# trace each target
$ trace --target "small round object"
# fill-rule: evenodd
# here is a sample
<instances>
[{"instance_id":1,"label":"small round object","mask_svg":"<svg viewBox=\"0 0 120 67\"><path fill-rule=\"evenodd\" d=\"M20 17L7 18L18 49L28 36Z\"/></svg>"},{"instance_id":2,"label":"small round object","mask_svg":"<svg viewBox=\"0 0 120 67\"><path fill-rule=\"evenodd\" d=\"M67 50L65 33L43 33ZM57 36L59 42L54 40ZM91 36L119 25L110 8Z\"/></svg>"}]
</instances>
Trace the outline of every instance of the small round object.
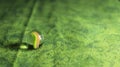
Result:
<instances>
[{"instance_id":1,"label":"small round object","mask_svg":"<svg viewBox=\"0 0 120 67\"><path fill-rule=\"evenodd\" d=\"M23 44L19 47L22 49L28 49L28 46Z\"/></svg>"}]
</instances>

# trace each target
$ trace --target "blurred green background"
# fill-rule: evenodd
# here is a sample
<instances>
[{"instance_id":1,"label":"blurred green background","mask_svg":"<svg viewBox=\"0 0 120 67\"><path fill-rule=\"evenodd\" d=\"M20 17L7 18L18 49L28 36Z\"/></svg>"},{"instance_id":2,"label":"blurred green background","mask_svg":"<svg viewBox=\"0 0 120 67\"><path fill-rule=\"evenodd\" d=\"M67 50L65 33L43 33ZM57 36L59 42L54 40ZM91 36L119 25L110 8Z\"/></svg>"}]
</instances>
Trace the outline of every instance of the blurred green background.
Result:
<instances>
[{"instance_id":1,"label":"blurred green background","mask_svg":"<svg viewBox=\"0 0 120 67\"><path fill-rule=\"evenodd\" d=\"M118 0L0 0L0 67L120 67L120 15L120 1ZM31 38L29 35L32 30L36 30L44 35L44 42L40 47L40 48L35 50L33 49L23 50L18 47L23 43L30 44L31 44Z\"/></svg>"}]
</instances>

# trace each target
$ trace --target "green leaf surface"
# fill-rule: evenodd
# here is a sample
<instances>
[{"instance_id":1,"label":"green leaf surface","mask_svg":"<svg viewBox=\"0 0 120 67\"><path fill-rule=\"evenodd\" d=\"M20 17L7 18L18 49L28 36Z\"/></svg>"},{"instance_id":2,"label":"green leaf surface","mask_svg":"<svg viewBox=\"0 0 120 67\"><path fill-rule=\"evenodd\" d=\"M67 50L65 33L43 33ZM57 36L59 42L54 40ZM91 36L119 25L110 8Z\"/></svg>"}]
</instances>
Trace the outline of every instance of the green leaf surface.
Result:
<instances>
[{"instance_id":1,"label":"green leaf surface","mask_svg":"<svg viewBox=\"0 0 120 67\"><path fill-rule=\"evenodd\" d=\"M119 21L120 14L119 16L120 8L120 2L117 0L104 0L106 1L98 0L15 0L17 1L11 0L10 2L6 0L7 1L1 1L0 4L0 57L0 67L120 67L120 56L119 58L120 52L120 20ZM19 46L23 43L27 44L28 45L33 45L33 40L30 34L31 34L32 31L36 31L40 33L40 34L44 36L44 41L38 49L29 49L25 50L19 49Z\"/></svg>"}]
</instances>

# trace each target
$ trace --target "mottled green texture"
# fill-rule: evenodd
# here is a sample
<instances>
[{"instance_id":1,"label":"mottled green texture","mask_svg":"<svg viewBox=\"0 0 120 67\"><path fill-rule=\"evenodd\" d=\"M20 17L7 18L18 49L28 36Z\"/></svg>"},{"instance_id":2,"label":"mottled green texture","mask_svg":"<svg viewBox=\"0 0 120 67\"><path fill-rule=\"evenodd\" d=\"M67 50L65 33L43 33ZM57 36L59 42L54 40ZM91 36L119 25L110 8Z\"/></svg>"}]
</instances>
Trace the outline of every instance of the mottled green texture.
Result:
<instances>
[{"instance_id":1,"label":"mottled green texture","mask_svg":"<svg viewBox=\"0 0 120 67\"><path fill-rule=\"evenodd\" d=\"M15 1L15 5L19 5L19 7L16 7L10 4L8 4L10 9L12 10L8 12L8 14L3 17L2 16L2 15L4 11L0 11L1 20L0 23L0 31L2 31L0 34L0 67L8 67L6 66L15 67L120 67L120 56L119 58L120 52L120 22L119 18L120 16L119 11L120 13L120 2L117 0L104 0L106 1L98 0L45 0L37 0L33 2L33 0L28 1L24 3L22 0L20 0L20 2ZM42 46L39 49L35 50L24 50L18 49L18 51L13 49L10 47L7 48L3 46L6 45L13 45L11 44L19 45L22 43L32 44L31 41L32 40L29 35L30 32L35 30L43 34L44 36L44 42ZM14 16L12 9L14 10L15 8L20 10L24 12L22 13L18 13L19 17ZM5 9L6 5L2 4L0 4L0 10ZM8 23L12 21L14 23ZM32 7L30 8L27 7ZM15 32L12 31L17 31ZM7 38L9 37L10 39Z\"/></svg>"},{"instance_id":2,"label":"mottled green texture","mask_svg":"<svg viewBox=\"0 0 120 67\"><path fill-rule=\"evenodd\" d=\"M33 0L31 0L27 2L26 2L23 0L0 0L0 67L13 67L14 61L15 61L17 57L16 57L18 52L17 50L19 46L18 46L22 40L22 37L24 33L24 29L27 22L28 22L29 16L31 10L30 7L31 9L33 2L34 4Z\"/></svg>"}]
</instances>

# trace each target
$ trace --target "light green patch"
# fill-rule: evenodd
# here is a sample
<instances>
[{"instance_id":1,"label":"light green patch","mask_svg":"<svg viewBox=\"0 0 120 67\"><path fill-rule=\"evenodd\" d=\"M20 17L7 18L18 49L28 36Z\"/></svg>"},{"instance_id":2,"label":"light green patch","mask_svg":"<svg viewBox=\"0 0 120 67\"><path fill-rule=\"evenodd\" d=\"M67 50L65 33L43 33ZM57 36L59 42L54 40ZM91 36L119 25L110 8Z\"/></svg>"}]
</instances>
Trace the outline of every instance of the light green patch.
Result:
<instances>
[{"instance_id":1,"label":"light green patch","mask_svg":"<svg viewBox=\"0 0 120 67\"><path fill-rule=\"evenodd\" d=\"M26 45L22 45L24 44L20 45L20 48L23 49L28 49L28 46Z\"/></svg>"}]
</instances>

